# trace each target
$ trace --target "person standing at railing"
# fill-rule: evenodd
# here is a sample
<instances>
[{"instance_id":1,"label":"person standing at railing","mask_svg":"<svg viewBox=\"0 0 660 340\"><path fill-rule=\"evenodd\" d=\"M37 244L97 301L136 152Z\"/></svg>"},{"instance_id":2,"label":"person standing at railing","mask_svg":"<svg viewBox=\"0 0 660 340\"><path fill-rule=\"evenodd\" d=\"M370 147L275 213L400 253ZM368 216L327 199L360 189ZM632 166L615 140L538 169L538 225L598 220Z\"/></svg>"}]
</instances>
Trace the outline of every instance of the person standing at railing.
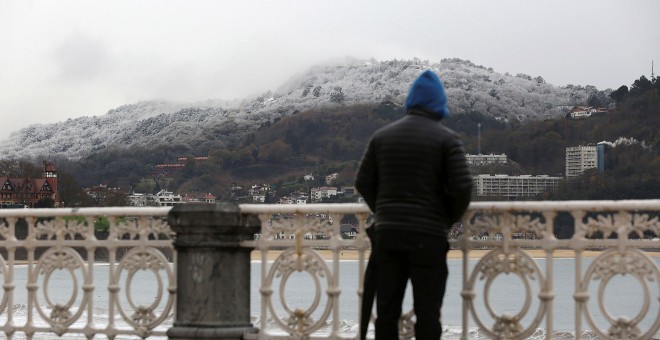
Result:
<instances>
[{"instance_id":1,"label":"person standing at railing","mask_svg":"<svg viewBox=\"0 0 660 340\"><path fill-rule=\"evenodd\" d=\"M440 338L442 332L440 314L448 273L446 259L449 246L447 238L450 227L462 217L470 202L473 180L468 168L462 143L457 134L442 124L441 119L448 116L447 100L442 82L433 71L424 71L412 84L405 103L406 116L376 131L369 142L360 164L356 178L356 187L370 208L375 214L376 241L375 257L370 260L376 262L376 301L377 307L376 340L398 339L398 325L407 282L411 279L413 294L413 304L416 316L415 337L419 340Z\"/></svg>"}]
</instances>

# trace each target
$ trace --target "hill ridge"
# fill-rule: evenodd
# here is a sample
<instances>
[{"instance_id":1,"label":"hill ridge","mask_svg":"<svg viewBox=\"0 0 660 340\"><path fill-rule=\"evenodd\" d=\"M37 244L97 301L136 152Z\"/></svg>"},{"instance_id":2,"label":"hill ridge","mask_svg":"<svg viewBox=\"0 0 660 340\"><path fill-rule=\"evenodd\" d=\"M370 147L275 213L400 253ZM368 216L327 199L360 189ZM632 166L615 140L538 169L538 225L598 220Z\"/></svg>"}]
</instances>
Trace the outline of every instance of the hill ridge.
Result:
<instances>
[{"instance_id":1,"label":"hill ridge","mask_svg":"<svg viewBox=\"0 0 660 340\"><path fill-rule=\"evenodd\" d=\"M193 103L178 103L161 100L142 101L117 107L100 116L81 117L51 124L34 124L13 133L0 144L1 158L38 157L57 155L75 159L109 147L129 147L136 144L179 143L186 145L200 145L212 139L225 143L235 142L267 123L311 108L385 102L402 103L410 84L422 70L429 69L437 71L446 85L450 108L454 114L479 112L505 122L550 119L563 116L567 109L561 106L584 104L592 97L607 98L607 91L599 91L593 86L575 86L557 87L547 83L539 76L500 74L489 68L456 58L434 63L415 58L411 60L395 60L383 61L350 59L339 63L319 65L293 76L273 92L269 90L256 97L233 102L217 100Z\"/></svg>"}]
</instances>

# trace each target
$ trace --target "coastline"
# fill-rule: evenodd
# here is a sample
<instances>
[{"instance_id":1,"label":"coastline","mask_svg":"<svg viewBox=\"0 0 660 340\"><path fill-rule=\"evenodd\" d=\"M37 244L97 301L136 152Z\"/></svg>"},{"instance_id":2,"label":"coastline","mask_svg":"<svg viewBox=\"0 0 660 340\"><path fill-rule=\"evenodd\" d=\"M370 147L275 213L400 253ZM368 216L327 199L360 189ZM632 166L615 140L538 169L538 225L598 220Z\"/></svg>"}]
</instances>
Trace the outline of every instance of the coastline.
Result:
<instances>
[{"instance_id":1,"label":"coastline","mask_svg":"<svg viewBox=\"0 0 660 340\"><path fill-rule=\"evenodd\" d=\"M345 249L340 252L339 257L340 260L359 260L359 254L357 250L351 249ZM557 259L562 258L575 258L575 251L568 249L558 249L553 251L553 258ZM546 257L545 251L541 249L523 249L527 254L533 258L538 259ZM479 259L491 250L476 249L470 251L468 255L470 259ZM447 259L455 260L464 258L461 250L453 249L448 252ZM270 262L274 260L285 250L269 250L267 254L267 258ZM324 260L332 260L333 256L332 251L328 250L316 250ZM596 257L602 253L602 251L593 251L583 251L583 257L592 258ZM261 253L258 249L251 252L251 261L261 261ZM660 252L646 252L644 253L651 257L660 257ZM365 253L365 259L368 259L370 252L368 249Z\"/></svg>"}]
</instances>

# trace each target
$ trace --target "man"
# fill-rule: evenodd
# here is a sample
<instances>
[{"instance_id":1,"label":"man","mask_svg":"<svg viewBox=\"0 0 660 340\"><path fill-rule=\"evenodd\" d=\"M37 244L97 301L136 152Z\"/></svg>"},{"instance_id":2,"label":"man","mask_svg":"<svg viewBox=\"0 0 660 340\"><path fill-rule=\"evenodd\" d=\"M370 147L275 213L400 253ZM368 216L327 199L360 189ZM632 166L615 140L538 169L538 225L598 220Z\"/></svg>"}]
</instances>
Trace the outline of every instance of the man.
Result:
<instances>
[{"instance_id":1,"label":"man","mask_svg":"<svg viewBox=\"0 0 660 340\"><path fill-rule=\"evenodd\" d=\"M357 174L356 187L376 217L376 258L377 266L376 301L377 307L376 340L398 339L398 324L408 278L412 284L414 309L416 317L415 332L416 339L439 339L441 335L440 311L445 290L448 273L446 259L448 248L447 234L452 224L460 219L469 205L473 183L466 161L462 143L454 132L440 123L441 119L449 115L443 84L435 73L426 70L413 83L405 103L406 116L376 131L369 142Z\"/></svg>"}]
</instances>

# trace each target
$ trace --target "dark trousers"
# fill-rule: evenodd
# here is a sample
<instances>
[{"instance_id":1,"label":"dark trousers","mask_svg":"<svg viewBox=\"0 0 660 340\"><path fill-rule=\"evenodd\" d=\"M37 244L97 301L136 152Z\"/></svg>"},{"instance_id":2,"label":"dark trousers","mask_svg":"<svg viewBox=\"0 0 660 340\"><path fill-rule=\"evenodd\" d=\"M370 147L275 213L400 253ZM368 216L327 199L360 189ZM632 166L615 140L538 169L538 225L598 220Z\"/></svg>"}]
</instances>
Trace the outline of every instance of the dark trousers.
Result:
<instances>
[{"instance_id":1,"label":"dark trousers","mask_svg":"<svg viewBox=\"0 0 660 340\"><path fill-rule=\"evenodd\" d=\"M440 311L445 291L448 272L446 260L448 248L448 241L442 238L426 235L400 232L377 230L377 290L376 295L377 305L376 340L398 340L398 322L402 312L402 304L408 279L411 280L413 295L413 306L416 318L415 329L415 339L420 340L431 339L435 340L440 339L442 331L440 319Z\"/></svg>"}]
</instances>

